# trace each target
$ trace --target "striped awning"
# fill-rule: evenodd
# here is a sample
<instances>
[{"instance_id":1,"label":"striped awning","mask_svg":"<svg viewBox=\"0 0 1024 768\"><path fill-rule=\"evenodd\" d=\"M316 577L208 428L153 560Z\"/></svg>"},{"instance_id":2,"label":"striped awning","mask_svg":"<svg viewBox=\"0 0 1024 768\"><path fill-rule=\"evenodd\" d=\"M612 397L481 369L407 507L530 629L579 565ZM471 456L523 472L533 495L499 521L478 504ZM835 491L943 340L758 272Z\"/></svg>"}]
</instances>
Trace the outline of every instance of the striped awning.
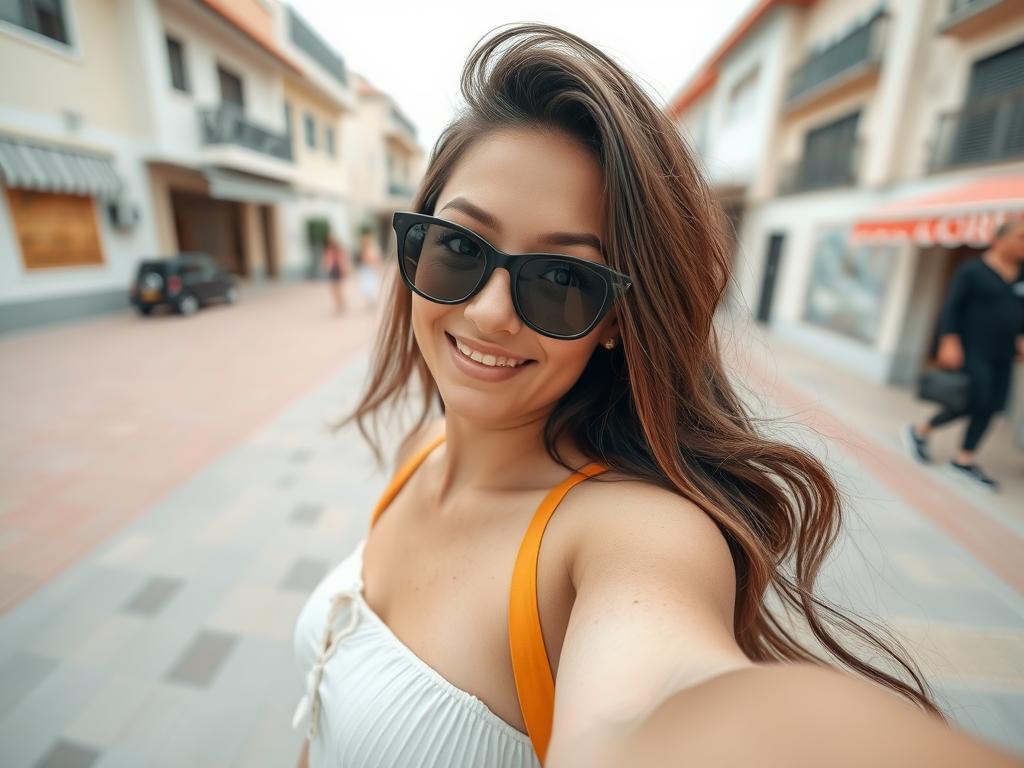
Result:
<instances>
[{"instance_id":1,"label":"striped awning","mask_svg":"<svg viewBox=\"0 0 1024 768\"><path fill-rule=\"evenodd\" d=\"M5 185L9 187L112 199L117 197L123 186L110 157L0 135L0 177Z\"/></svg>"}]
</instances>

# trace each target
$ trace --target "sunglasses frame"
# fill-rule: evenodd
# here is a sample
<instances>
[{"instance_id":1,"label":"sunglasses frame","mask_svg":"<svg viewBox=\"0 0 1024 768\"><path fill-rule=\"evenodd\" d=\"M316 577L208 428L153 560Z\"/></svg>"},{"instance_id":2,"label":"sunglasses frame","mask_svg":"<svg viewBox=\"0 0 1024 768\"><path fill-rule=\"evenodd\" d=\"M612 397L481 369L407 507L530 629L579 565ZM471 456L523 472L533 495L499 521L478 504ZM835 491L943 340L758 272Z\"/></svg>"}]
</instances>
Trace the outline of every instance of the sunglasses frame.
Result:
<instances>
[{"instance_id":1,"label":"sunglasses frame","mask_svg":"<svg viewBox=\"0 0 1024 768\"><path fill-rule=\"evenodd\" d=\"M410 212L396 212L393 217L393 227L397 236L399 271L404 283L416 294L434 303L452 305L464 303L477 294L487 283L496 268L503 268L509 271L512 303L517 315L528 327L544 336L560 340L574 340L584 337L593 331L610 309L616 300L622 296L632 283L629 277L605 265L570 255L553 253L508 254L495 247L480 235L461 225L433 216ZM586 329L576 334L564 335L551 332L539 327L526 317L519 300L518 278L523 266L530 262L542 258L564 260L596 273L604 282L606 289L603 302L594 319ZM442 300L428 295L418 289L406 272L404 261L405 240L410 229L417 224L435 225L455 230L478 244L483 251L485 263L483 273L475 286L462 298L455 300Z\"/></svg>"}]
</instances>

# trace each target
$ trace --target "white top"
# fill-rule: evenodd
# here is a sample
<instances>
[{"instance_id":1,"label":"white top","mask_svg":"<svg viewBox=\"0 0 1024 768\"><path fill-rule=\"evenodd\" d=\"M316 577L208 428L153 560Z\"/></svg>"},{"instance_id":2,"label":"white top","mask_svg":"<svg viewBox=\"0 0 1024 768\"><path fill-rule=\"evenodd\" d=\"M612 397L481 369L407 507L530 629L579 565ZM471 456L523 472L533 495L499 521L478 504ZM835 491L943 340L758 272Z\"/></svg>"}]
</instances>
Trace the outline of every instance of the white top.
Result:
<instances>
[{"instance_id":1,"label":"white top","mask_svg":"<svg viewBox=\"0 0 1024 768\"><path fill-rule=\"evenodd\" d=\"M296 661L306 678L307 693L296 710L293 727L308 721L310 739L309 768L336 766L398 768L462 768L541 768L529 737L502 720L477 697L452 685L405 646L366 602L363 596L362 559L365 539L316 588L299 614L294 637Z\"/></svg>"}]
</instances>

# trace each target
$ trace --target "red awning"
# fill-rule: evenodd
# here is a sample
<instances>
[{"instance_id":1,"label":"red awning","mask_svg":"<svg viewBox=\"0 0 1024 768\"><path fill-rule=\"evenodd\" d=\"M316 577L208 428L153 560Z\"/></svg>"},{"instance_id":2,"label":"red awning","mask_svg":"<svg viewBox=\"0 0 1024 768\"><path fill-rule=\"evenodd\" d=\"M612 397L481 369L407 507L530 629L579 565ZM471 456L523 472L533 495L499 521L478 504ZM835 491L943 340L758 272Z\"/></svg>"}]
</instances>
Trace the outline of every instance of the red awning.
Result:
<instances>
[{"instance_id":1,"label":"red awning","mask_svg":"<svg viewBox=\"0 0 1024 768\"><path fill-rule=\"evenodd\" d=\"M932 246L957 247L961 245L984 246L990 243L996 228L1010 218L1024 214L1024 176L995 176L979 179L923 196L894 203L872 212L855 223L851 237L858 242L893 242L910 241L920 246Z\"/></svg>"}]
</instances>

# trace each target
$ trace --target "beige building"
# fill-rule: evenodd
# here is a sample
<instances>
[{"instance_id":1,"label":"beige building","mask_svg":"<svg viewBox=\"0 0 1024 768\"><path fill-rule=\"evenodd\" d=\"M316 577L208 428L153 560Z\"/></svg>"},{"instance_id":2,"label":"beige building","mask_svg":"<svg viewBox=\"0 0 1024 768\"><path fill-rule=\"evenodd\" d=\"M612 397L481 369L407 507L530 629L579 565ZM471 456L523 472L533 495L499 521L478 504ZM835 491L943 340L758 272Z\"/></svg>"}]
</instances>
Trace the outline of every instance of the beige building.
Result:
<instances>
[{"instance_id":1,"label":"beige building","mask_svg":"<svg viewBox=\"0 0 1024 768\"><path fill-rule=\"evenodd\" d=\"M128 284L136 256L154 250L156 243L152 228L141 226L139 220L150 213L144 202L148 185L143 160L153 125L149 113L136 107L144 99L145 83L138 69L123 64L142 59L142 43L134 33L138 7L130 0L96 0L63 4L60 13L47 15L29 4L4 4L0 14L0 131L0 330L127 305Z\"/></svg>"},{"instance_id":2,"label":"beige building","mask_svg":"<svg viewBox=\"0 0 1024 768\"><path fill-rule=\"evenodd\" d=\"M0 71L18 76L0 78L0 332L128 306L128 290L140 259L192 250L211 254L222 268L250 281L314 275L325 230L352 244L364 218L380 225L387 207L408 207L415 178L415 130L385 93L358 91L342 57L291 8L278 0L50 0L46 3L0 4Z\"/></svg>"},{"instance_id":3,"label":"beige building","mask_svg":"<svg viewBox=\"0 0 1024 768\"><path fill-rule=\"evenodd\" d=\"M351 167L351 185L358 202L356 217L358 230L369 227L379 239L382 248L389 253L394 234L391 224L392 214L396 211L409 209L419 181L424 171L425 153L417 142L415 126L402 112L392 98L372 85L366 78L356 74L356 87L359 100L358 116L353 125L352 140L359 149L357 161Z\"/></svg>"},{"instance_id":4,"label":"beige building","mask_svg":"<svg viewBox=\"0 0 1024 768\"><path fill-rule=\"evenodd\" d=\"M937 317L954 266L979 254L999 222L1024 210L1024 3L1014 0L762 0L670 103L669 110L705 161L711 181L737 226L735 297L751 314L808 350L879 381L911 385L932 354Z\"/></svg>"}]
</instances>

